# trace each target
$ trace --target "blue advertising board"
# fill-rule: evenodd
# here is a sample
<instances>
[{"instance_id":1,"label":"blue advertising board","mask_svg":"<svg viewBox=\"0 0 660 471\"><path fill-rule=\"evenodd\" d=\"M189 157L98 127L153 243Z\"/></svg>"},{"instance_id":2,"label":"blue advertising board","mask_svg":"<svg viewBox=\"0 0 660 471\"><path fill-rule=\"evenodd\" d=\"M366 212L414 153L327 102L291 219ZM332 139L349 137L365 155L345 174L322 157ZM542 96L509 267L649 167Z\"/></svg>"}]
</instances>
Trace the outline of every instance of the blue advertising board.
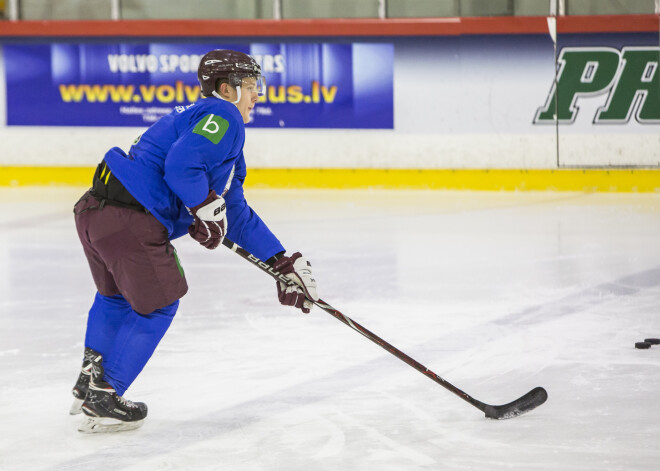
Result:
<instances>
[{"instance_id":1,"label":"blue advertising board","mask_svg":"<svg viewBox=\"0 0 660 471\"><path fill-rule=\"evenodd\" d=\"M392 44L372 43L337 44L331 43L174 44L170 43L123 44L63 43L42 44L4 44L8 125L93 126L148 126L177 106L184 106L199 99L200 93L196 70L202 56L211 49L232 49L250 54L261 64L267 85L266 93L256 105L249 125L256 127L333 128L393 129L393 74L394 48Z\"/></svg>"}]
</instances>

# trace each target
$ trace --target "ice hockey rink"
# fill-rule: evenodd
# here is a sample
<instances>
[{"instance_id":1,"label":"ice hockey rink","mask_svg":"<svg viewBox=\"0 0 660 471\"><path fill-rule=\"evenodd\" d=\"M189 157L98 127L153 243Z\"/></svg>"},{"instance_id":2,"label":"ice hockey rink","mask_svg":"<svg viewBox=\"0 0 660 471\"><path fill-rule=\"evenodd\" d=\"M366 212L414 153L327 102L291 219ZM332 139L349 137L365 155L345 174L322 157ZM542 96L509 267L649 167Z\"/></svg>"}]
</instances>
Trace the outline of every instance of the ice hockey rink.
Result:
<instances>
[{"instance_id":1,"label":"ice hockey rink","mask_svg":"<svg viewBox=\"0 0 660 471\"><path fill-rule=\"evenodd\" d=\"M115 434L83 435L76 430L81 417L67 415L82 355L85 321L95 291L74 228L71 208L84 189L65 187L0 188L0 470L315 470L651 470L660 464L660 346L638 351L633 343L660 335L660 194L625 193L263 190L247 189L248 200L290 251L301 251L312 263L322 299L479 400L491 404L507 404L538 385L548 389L549 401L527 414L511 420L494 420L316 307L307 317L277 303L273 279L223 247L209 252L187 237L174 241L191 287L172 325L149 364L125 396L149 404L149 416L140 430Z\"/></svg>"}]
</instances>

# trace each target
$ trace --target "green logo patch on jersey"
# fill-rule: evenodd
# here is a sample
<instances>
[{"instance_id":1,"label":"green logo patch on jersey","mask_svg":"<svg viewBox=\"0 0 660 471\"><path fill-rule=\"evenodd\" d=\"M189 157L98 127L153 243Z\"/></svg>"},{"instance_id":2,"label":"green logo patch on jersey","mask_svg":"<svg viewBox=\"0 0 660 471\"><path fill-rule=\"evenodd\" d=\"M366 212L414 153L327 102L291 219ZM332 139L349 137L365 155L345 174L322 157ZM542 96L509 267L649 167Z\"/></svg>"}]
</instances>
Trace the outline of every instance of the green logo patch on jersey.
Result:
<instances>
[{"instance_id":1,"label":"green logo patch on jersey","mask_svg":"<svg viewBox=\"0 0 660 471\"><path fill-rule=\"evenodd\" d=\"M210 114L203 117L197 124L192 132L205 137L210 140L214 144L218 144L224 136L229 126L228 121L219 116L212 114Z\"/></svg>"}]
</instances>

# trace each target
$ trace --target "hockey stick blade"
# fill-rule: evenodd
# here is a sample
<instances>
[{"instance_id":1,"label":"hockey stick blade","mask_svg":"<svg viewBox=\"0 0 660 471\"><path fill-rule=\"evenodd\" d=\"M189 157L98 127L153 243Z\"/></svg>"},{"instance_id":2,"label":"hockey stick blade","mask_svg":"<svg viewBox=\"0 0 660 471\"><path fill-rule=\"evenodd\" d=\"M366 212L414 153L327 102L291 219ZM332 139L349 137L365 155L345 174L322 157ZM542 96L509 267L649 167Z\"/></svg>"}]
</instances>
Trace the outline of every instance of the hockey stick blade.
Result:
<instances>
[{"instance_id":1,"label":"hockey stick blade","mask_svg":"<svg viewBox=\"0 0 660 471\"><path fill-rule=\"evenodd\" d=\"M483 410L487 418L501 420L514 418L532 410L546 402L548 395L546 390L541 387L537 387L521 397L505 405L494 406L485 404Z\"/></svg>"},{"instance_id":2,"label":"hockey stick blade","mask_svg":"<svg viewBox=\"0 0 660 471\"><path fill-rule=\"evenodd\" d=\"M346 325L381 347L400 360L407 364L478 409L485 413L486 417L499 420L517 417L543 404L548 398L547 392L542 387L538 387L514 401L505 405L495 406L486 404L474 398L438 375L417 361L325 302L319 298L314 304ZM225 237L222 242L223 245L262 270L275 279L287 285L294 285L293 281L275 270L268 264Z\"/></svg>"}]
</instances>

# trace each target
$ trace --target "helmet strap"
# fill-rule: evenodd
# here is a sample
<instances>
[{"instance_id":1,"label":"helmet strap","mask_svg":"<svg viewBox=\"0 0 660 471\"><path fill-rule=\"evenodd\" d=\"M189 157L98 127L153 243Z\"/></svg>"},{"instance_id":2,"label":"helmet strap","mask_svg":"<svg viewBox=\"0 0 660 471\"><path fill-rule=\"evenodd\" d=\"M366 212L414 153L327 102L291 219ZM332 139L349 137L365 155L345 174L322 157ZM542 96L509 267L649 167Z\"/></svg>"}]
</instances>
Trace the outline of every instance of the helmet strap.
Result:
<instances>
[{"instance_id":1,"label":"helmet strap","mask_svg":"<svg viewBox=\"0 0 660 471\"><path fill-rule=\"evenodd\" d=\"M236 104L240 101L241 97L241 87L240 85L236 87L235 87L237 91L237 100L231 103ZM228 100L227 100L223 97L215 90L212 92L213 96L226 101L230 101Z\"/></svg>"}]
</instances>

